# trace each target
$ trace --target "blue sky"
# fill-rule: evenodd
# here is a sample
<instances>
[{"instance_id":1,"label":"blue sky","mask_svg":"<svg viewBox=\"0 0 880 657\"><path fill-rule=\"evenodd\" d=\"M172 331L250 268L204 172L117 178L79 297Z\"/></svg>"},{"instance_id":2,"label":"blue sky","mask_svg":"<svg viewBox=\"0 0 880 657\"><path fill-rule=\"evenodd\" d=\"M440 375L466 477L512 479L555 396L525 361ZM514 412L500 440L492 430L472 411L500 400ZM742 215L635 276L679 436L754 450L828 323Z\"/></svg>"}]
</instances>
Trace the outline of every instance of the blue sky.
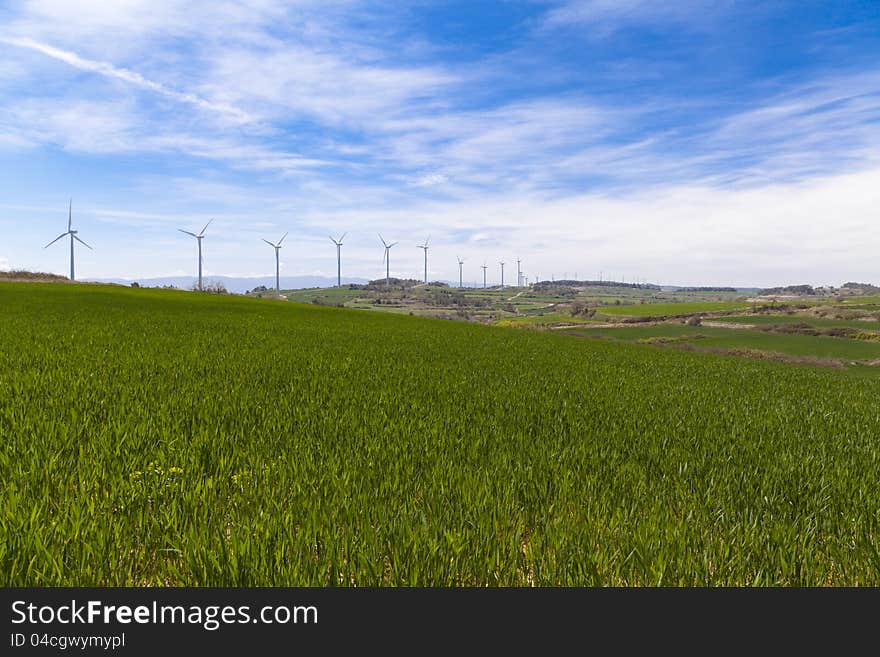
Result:
<instances>
[{"instance_id":1,"label":"blue sky","mask_svg":"<svg viewBox=\"0 0 880 657\"><path fill-rule=\"evenodd\" d=\"M423 253L416 247L430 234L429 276L457 279L456 255L465 259L465 279L480 280L484 260L498 279L498 260L521 258L529 276L627 277L677 285L880 282L880 2L555 0L371 2L321 0L232 2L36 0L1 5L0 20L0 267L67 272L67 254L62 246L42 247L65 228L68 197L73 197L75 227L96 250L79 250L78 277L137 277L194 274L195 244L175 229L197 230L213 217L205 244L205 272L240 276L272 274L274 254L262 241L290 232L281 260L284 275L335 275L335 249L326 234L348 232L343 252L345 275L373 278L384 273L378 233L401 243L391 252L394 275L419 276Z\"/></svg>"}]
</instances>

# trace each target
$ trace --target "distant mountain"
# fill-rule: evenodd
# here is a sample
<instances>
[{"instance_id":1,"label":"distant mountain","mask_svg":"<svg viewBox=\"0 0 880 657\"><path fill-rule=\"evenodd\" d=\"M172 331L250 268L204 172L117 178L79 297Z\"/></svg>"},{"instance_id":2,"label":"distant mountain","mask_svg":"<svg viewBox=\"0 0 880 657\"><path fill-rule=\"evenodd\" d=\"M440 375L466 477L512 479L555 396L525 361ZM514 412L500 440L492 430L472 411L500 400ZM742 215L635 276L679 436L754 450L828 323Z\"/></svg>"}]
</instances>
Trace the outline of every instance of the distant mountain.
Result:
<instances>
[{"instance_id":1,"label":"distant mountain","mask_svg":"<svg viewBox=\"0 0 880 657\"><path fill-rule=\"evenodd\" d=\"M141 287L161 287L170 286L181 289L190 289L197 283L197 277L189 276L167 277L128 279L117 278L99 279L87 279L94 282L128 285L136 281ZM275 277L239 277L217 276L203 276L203 285L215 282L222 283L229 292L238 293L244 293L259 286L274 288L275 284ZM312 276L290 276L280 278L281 288L286 290L319 287L330 287L336 285L336 278ZM342 283L368 283L367 279L361 278L344 278Z\"/></svg>"}]
</instances>

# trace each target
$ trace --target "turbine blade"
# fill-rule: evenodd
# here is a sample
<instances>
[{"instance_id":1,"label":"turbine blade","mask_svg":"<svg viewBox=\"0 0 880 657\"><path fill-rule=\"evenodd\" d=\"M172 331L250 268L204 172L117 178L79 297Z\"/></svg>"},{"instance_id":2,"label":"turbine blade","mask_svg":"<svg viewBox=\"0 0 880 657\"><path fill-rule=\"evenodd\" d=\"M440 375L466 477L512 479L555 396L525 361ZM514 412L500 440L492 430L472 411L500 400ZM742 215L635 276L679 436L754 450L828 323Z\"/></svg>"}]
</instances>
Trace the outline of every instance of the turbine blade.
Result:
<instances>
[{"instance_id":1,"label":"turbine blade","mask_svg":"<svg viewBox=\"0 0 880 657\"><path fill-rule=\"evenodd\" d=\"M395 242L389 245L388 246L389 249L394 246L398 244L398 242Z\"/></svg>"},{"instance_id":2,"label":"turbine blade","mask_svg":"<svg viewBox=\"0 0 880 657\"><path fill-rule=\"evenodd\" d=\"M69 230L68 232L63 233L49 243L43 248L47 248L62 238L69 234Z\"/></svg>"},{"instance_id":3,"label":"turbine blade","mask_svg":"<svg viewBox=\"0 0 880 657\"><path fill-rule=\"evenodd\" d=\"M339 243L342 244L342 242L347 234L347 232L345 232L339 239Z\"/></svg>"},{"instance_id":4,"label":"turbine blade","mask_svg":"<svg viewBox=\"0 0 880 657\"><path fill-rule=\"evenodd\" d=\"M181 232L194 237L194 238L198 238L199 236L194 233L181 229L177 229Z\"/></svg>"},{"instance_id":5,"label":"turbine blade","mask_svg":"<svg viewBox=\"0 0 880 657\"><path fill-rule=\"evenodd\" d=\"M263 238L262 241L266 242L268 244L274 248L276 245L267 240Z\"/></svg>"},{"instance_id":6,"label":"turbine blade","mask_svg":"<svg viewBox=\"0 0 880 657\"><path fill-rule=\"evenodd\" d=\"M213 220L213 218L209 220L209 221L204 227L199 234L199 236L202 236L207 228L211 223Z\"/></svg>"},{"instance_id":7,"label":"turbine blade","mask_svg":"<svg viewBox=\"0 0 880 657\"><path fill-rule=\"evenodd\" d=\"M281 244L284 240L288 234L287 231L282 238L279 241L277 245L278 246L282 245Z\"/></svg>"},{"instance_id":8,"label":"turbine blade","mask_svg":"<svg viewBox=\"0 0 880 657\"><path fill-rule=\"evenodd\" d=\"M69 202L69 217L68 230L69 232L72 228L72 197Z\"/></svg>"},{"instance_id":9,"label":"turbine blade","mask_svg":"<svg viewBox=\"0 0 880 657\"><path fill-rule=\"evenodd\" d=\"M81 239L76 235L73 235L73 238L91 250L93 250L93 248L88 244Z\"/></svg>"},{"instance_id":10,"label":"turbine blade","mask_svg":"<svg viewBox=\"0 0 880 657\"><path fill-rule=\"evenodd\" d=\"M427 247L429 243L430 239L430 235L429 234L426 240L425 245Z\"/></svg>"},{"instance_id":11,"label":"turbine blade","mask_svg":"<svg viewBox=\"0 0 880 657\"><path fill-rule=\"evenodd\" d=\"M382 234L378 234L378 235L384 246L388 246L384 239L381 235Z\"/></svg>"}]
</instances>

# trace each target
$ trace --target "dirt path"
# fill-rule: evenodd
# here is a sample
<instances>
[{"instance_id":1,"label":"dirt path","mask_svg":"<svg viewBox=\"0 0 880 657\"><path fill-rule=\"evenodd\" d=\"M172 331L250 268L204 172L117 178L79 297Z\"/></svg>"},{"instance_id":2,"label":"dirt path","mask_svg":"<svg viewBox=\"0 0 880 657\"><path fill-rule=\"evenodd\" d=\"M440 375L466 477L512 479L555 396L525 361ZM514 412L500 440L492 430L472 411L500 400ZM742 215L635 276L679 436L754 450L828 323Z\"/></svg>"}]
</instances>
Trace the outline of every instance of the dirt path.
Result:
<instances>
[{"instance_id":1,"label":"dirt path","mask_svg":"<svg viewBox=\"0 0 880 657\"><path fill-rule=\"evenodd\" d=\"M757 326L753 324L725 322L707 321L701 321L702 326L719 328L738 329L753 329Z\"/></svg>"},{"instance_id":2,"label":"dirt path","mask_svg":"<svg viewBox=\"0 0 880 657\"><path fill-rule=\"evenodd\" d=\"M511 301L517 298L523 294L526 290L521 290L520 292L513 296L507 299L507 301Z\"/></svg>"}]
</instances>

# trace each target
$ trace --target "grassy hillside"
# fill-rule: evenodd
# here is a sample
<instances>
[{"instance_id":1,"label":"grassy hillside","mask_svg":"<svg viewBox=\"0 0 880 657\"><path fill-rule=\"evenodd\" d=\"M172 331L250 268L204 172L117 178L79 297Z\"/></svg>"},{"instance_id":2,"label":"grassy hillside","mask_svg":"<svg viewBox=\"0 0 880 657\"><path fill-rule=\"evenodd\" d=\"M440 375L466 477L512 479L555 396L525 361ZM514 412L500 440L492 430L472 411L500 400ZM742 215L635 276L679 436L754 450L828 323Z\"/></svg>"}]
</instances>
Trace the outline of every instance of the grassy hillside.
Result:
<instances>
[{"instance_id":1,"label":"grassy hillside","mask_svg":"<svg viewBox=\"0 0 880 657\"><path fill-rule=\"evenodd\" d=\"M3 283L0 288L0 569L2 585L433 585L880 584L880 381L839 371L471 324L262 300L145 289Z\"/></svg>"}]
</instances>

